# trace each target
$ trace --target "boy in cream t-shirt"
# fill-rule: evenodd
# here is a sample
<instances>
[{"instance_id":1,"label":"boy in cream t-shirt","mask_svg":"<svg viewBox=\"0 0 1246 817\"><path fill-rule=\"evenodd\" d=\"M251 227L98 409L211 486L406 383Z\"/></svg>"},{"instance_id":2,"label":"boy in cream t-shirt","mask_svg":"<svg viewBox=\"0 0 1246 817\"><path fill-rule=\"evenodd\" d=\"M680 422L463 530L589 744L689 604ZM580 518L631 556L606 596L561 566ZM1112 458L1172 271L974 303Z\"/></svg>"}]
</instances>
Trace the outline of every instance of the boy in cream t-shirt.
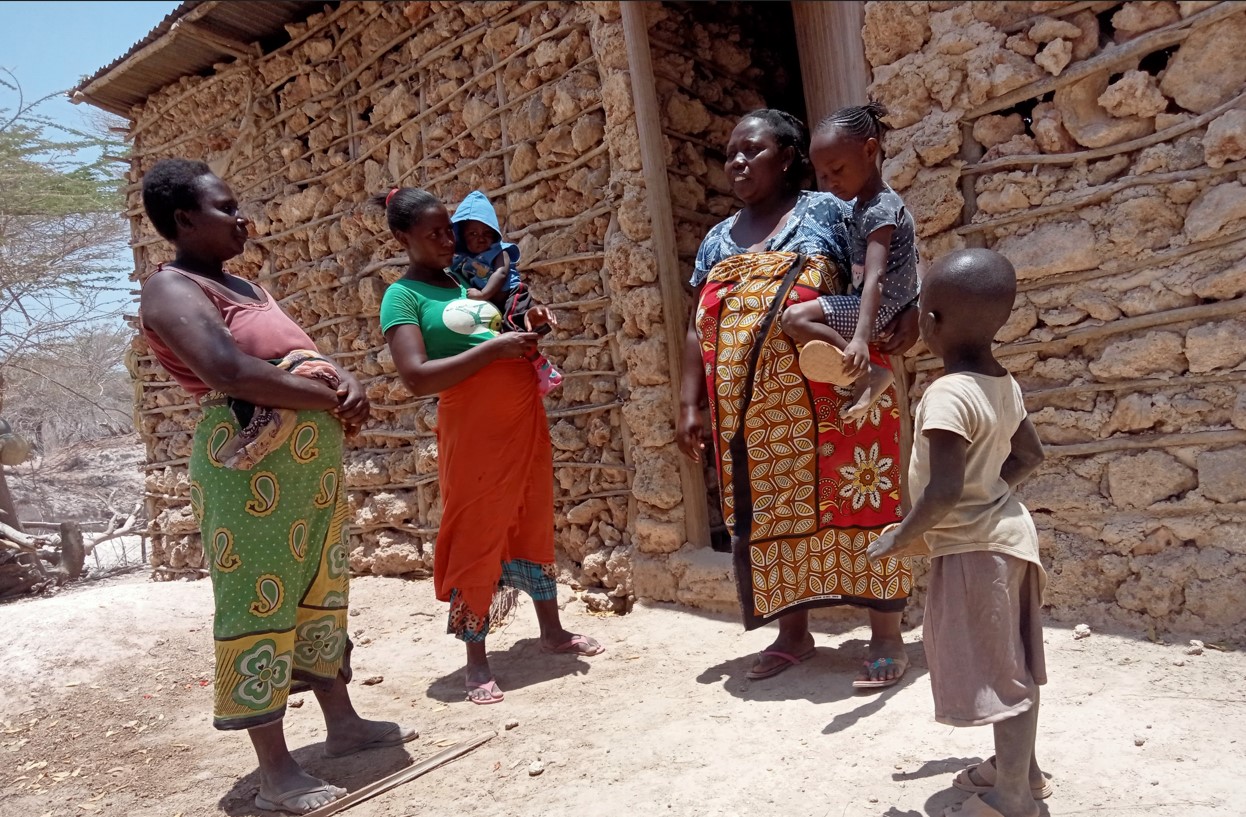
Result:
<instances>
[{"instance_id":1,"label":"boy in cream t-shirt","mask_svg":"<svg viewBox=\"0 0 1246 817\"><path fill-rule=\"evenodd\" d=\"M1014 488L1044 460L1038 436L1028 418L1019 386L992 354L993 336L1009 318L1016 293L1016 273L1005 257L988 249L971 249L950 253L931 267L919 296L921 334L931 351L943 360L945 372L926 391L916 411L914 449L909 471L914 507L902 522L885 530L867 550L872 561L929 550L931 565L923 634L938 722L955 726L993 725L996 756L960 773L952 783L975 796L945 812L945 817L1035 817L1040 813L1035 801L1052 793L1034 757L1040 685L1046 683L1041 607L1046 575L1039 561L1037 533L1029 513L1014 494Z\"/></svg>"}]
</instances>

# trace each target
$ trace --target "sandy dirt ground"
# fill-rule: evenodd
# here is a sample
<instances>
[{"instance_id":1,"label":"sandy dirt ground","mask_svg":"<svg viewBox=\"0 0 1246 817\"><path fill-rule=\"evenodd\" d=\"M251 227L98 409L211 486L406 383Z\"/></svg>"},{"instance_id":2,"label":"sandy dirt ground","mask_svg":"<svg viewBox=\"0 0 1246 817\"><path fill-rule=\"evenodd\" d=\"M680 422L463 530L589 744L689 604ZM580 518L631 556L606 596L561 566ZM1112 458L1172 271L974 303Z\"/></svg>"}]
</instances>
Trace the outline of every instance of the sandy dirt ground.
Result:
<instances>
[{"instance_id":1,"label":"sandy dirt ground","mask_svg":"<svg viewBox=\"0 0 1246 817\"><path fill-rule=\"evenodd\" d=\"M345 812L352 817L424 815L781 815L916 817L935 814L966 797L949 786L955 771L990 754L990 728L954 729L935 724L919 630L907 635L913 666L901 685L877 694L854 694L850 686L869 631L825 625L816 658L773 679L749 682L743 675L772 632L743 633L736 621L665 606L642 606L622 617L590 616L578 601L565 605L567 626L602 638L609 651L590 660L540 654L530 605L491 641L493 666L507 697L500 705L480 707L463 701L460 645L444 633L444 606L434 600L430 582L367 578L353 583L354 698L361 713L419 726L419 741L334 761L322 758L322 722L313 696L287 714L287 734L295 755L311 772L353 789L473 736L496 730L498 737L460 760ZM258 785L253 755L244 736L211 729L211 596L208 582L154 583L127 575L0 607L0 815L252 815ZM1050 676L1040 721L1040 758L1056 787L1043 815L1240 816L1246 811L1246 655L1214 650L1187 656L1187 645L1096 633L1078 641L1068 629L1050 627L1046 636ZM539 759L545 771L530 777L529 768Z\"/></svg>"}]
</instances>

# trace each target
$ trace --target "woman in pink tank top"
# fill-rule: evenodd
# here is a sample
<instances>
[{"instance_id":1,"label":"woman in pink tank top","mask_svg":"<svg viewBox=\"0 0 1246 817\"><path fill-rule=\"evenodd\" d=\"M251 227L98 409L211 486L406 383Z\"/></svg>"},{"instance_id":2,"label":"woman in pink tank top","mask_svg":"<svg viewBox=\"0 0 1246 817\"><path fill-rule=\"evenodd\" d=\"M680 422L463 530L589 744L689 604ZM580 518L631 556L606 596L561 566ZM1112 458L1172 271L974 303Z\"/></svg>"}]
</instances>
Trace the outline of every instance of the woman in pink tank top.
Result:
<instances>
[{"instance_id":1,"label":"woman in pink tank top","mask_svg":"<svg viewBox=\"0 0 1246 817\"><path fill-rule=\"evenodd\" d=\"M143 178L143 207L156 230L176 247L176 259L153 273L143 285L140 310L141 330L164 369L201 403L202 415L196 428L189 471L189 500L201 531L215 597L214 636L216 656L214 726L226 730L248 729L261 771L258 807L303 814L342 797L347 791L307 774L287 751L282 722L292 682L310 687L323 708L327 730L326 754L337 757L366 749L400 745L418 734L395 723L364 720L355 713L346 687L349 680L347 520L350 516L342 480L343 426L358 427L371 411L362 386L349 372L324 358L319 365L336 369L336 377L299 376L288 361L295 350L315 350L315 345L262 287L225 272L224 262L243 252L250 222L240 214L232 189L203 163L170 158L157 163ZM282 410L289 419L288 436L253 463L228 456L250 426L239 421L239 407Z\"/></svg>"}]
</instances>

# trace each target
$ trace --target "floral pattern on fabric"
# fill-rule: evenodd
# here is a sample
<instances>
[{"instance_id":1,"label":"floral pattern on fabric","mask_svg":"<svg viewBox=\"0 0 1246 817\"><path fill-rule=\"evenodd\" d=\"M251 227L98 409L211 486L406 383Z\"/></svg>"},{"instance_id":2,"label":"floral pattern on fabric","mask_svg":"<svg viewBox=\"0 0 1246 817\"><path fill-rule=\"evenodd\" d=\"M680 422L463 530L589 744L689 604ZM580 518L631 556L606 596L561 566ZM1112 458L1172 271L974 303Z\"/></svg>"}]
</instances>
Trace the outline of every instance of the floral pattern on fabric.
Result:
<instances>
[{"instance_id":1,"label":"floral pattern on fabric","mask_svg":"<svg viewBox=\"0 0 1246 817\"><path fill-rule=\"evenodd\" d=\"M798 367L796 345L777 328L772 330L758 355L748 416L742 417L750 357L763 320L795 255L775 252L735 255L715 265L702 291L695 316L707 378L713 439L722 491L723 515L729 527L735 524L734 467L747 467L752 496L752 523L747 541L736 542L736 570L747 627L755 627L797 605L902 600L910 592L911 578L906 562L893 559L874 567L864 555L867 545L900 516L899 431L900 415L891 392L858 426L839 417L850 392L806 380ZM814 256L805 262L788 302L812 301L839 279L825 258ZM748 463L733 464L729 444L736 432L746 434ZM873 361L886 366L886 360L874 352Z\"/></svg>"}]
</instances>

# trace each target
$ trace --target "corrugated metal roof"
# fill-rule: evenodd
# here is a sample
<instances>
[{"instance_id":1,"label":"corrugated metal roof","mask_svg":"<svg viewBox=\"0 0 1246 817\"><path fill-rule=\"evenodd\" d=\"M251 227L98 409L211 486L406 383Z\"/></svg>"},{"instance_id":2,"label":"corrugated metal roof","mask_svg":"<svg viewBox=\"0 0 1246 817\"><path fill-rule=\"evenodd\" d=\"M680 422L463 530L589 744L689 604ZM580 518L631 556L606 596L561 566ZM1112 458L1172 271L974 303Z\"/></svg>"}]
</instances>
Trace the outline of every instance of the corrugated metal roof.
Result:
<instances>
[{"instance_id":1,"label":"corrugated metal roof","mask_svg":"<svg viewBox=\"0 0 1246 817\"><path fill-rule=\"evenodd\" d=\"M85 80L68 93L74 102L84 102L127 117L132 107L146 100L149 95L184 76L195 75L224 60L248 53L259 53L259 42L283 33L285 24L302 20L329 4L311 0L186 0L123 55Z\"/></svg>"}]
</instances>

